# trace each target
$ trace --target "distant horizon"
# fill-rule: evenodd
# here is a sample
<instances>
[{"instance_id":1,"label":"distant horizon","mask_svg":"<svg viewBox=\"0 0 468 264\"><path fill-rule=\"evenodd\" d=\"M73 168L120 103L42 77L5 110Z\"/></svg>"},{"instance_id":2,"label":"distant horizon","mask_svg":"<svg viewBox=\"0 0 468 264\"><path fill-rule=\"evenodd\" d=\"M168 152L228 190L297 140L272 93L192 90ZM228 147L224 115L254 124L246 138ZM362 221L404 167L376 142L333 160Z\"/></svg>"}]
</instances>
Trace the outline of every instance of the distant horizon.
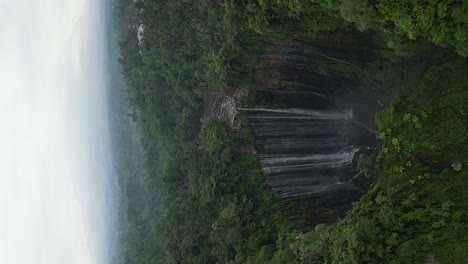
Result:
<instances>
[{"instance_id":1,"label":"distant horizon","mask_svg":"<svg viewBox=\"0 0 468 264\"><path fill-rule=\"evenodd\" d=\"M0 44L0 70L3 82L0 100L0 115L4 126L0 131L0 143L2 147L0 161L0 264L42 263L47 264L64 263L112 263L113 248L116 244L115 230L117 222L118 186L112 161L112 147L107 98L110 81L108 62L107 37L109 22L109 0L76 0L70 1L52 0L42 1L20 0L0 3L0 33L2 37Z\"/></svg>"}]
</instances>

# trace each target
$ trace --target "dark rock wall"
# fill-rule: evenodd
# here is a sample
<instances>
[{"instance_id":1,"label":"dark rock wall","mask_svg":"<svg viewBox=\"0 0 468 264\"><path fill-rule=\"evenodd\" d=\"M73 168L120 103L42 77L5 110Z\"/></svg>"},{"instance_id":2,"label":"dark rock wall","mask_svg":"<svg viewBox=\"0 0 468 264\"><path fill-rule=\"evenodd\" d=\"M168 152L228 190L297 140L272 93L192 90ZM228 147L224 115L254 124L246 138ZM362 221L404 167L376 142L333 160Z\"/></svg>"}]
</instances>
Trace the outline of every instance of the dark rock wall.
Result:
<instances>
[{"instance_id":1,"label":"dark rock wall","mask_svg":"<svg viewBox=\"0 0 468 264\"><path fill-rule=\"evenodd\" d=\"M238 109L247 114L249 124L254 133L256 140L255 146L259 155L262 169L270 187L286 199L294 201L299 207L316 208L329 208L349 205L365 193L367 189L355 183L361 177L353 161L356 154L363 149L375 148L375 126L373 122L374 114L381 106L373 92L380 84L372 80L355 59L356 55L351 50L326 48L298 42L291 42L286 45L282 44L271 45L268 50L260 59L261 63L257 73L257 87L255 101L252 107ZM370 60L364 57L362 61Z\"/></svg>"}]
</instances>

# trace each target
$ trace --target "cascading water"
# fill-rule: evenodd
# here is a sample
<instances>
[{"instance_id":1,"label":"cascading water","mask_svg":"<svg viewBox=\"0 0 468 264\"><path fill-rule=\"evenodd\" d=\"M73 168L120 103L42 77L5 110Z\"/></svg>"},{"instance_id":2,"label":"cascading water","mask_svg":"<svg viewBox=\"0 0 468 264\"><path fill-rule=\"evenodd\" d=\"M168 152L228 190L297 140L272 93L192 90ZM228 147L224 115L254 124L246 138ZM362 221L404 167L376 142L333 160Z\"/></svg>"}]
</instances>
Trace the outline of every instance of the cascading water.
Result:
<instances>
[{"instance_id":1,"label":"cascading water","mask_svg":"<svg viewBox=\"0 0 468 264\"><path fill-rule=\"evenodd\" d=\"M316 207L330 207L349 199L360 195L362 191L353 185L352 181L343 180L343 173L350 172L354 154L360 149L350 144L349 128L352 124L352 111L340 112L319 111L303 109L247 109L243 108L238 110L247 111L250 125L255 135L256 141L256 147L259 153L262 170L271 188L287 199L295 201L299 206Z\"/></svg>"},{"instance_id":2,"label":"cascading water","mask_svg":"<svg viewBox=\"0 0 468 264\"><path fill-rule=\"evenodd\" d=\"M300 207L317 208L327 208L348 205L366 192L355 183L355 179L362 176L356 168L353 158L360 148L367 148L375 143L375 127L372 119L378 105L370 92L376 84L369 80L365 71L349 62L326 55L324 51L302 43L292 47L268 52L261 58L262 64L259 70L255 107L237 109L244 113L255 136L255 146L259 155L262 171L272 189L286 199L293 201Z\"/></svg>"}]
</instances>

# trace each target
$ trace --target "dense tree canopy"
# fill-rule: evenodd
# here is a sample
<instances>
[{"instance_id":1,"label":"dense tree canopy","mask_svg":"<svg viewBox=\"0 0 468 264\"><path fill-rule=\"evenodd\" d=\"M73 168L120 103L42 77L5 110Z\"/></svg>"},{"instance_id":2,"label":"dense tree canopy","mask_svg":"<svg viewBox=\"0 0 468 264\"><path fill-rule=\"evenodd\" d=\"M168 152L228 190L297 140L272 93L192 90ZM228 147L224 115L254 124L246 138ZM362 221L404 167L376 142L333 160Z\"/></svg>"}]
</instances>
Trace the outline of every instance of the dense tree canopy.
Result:
<instances>
[{"instance_id":1,"label":"dense tree canopy","mask_svg":"<svg viewBox=\"0 0 468 264\"><path fill-rule=\"evenodd\" d=\"M128 204L127 217L129 224L126 246L126 263L418 263L430 251L448 263L459 263L466 259L467 237L465 225L467 206L466 188L467 148L467 61L461 58L428 69L423 78L405 87L388 108L378 114L376 119L383 148L373 169L380 175L378 184L354 206L353 210L342 220L331 226L319 225L314 230L304 212L279 199L268 187L260 171L256 155L252 149L253 137L247 129L233 131L221 122L204 117L204 103L210 94L254 87L258 55L266 42L281 40L293 34L309 41L320 39L337 30L363 30L373 36L375 53L388 58L422 56L435 45L452 48L461 56L468 55L467 2L454 0L441 1L297 0L228 0L214 1L118 0L116 14L121 18L119 22L122 72L128 86L128 100L135 110L142 133L141 139L146 155L145 168L149 175L144 193L130 184L127 189ZM136 30L144 24L143 42L139 43ZM145 221L144 215L154 216L157 227ZM157 192L162 194L162 202L149 194Z\"/></svg>"}]
</instances>

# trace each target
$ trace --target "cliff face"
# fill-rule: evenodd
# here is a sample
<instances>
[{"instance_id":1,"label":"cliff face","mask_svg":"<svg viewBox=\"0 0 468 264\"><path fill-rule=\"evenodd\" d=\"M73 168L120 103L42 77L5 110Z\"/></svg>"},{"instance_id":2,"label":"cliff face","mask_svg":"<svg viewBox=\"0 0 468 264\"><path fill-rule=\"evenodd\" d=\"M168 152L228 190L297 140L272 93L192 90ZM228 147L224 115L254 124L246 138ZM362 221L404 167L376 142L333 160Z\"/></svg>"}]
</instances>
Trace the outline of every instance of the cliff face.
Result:
<instances>
[{"instance_id":1,"label":"cliff face","mask_svg":"<svg viewBox=\"0 0 468 264\"><path fill-rule=\"evenodd\" d=\"M293 201L300 207L316 208L345 207L365 193L368 186L361 185L363 175L359 173L353 160L356 154L361 150L375 149L377 143L375 137L374 113L383 107L374 92L380 84L370 78L368 73L358 65L371 59L361 52L361 61L356 60L357 52L345 49L327 48L290 40L288 43L271 44L261 57L257 75L257 86L255 100L252 107L239 109L247 115L249 124L254 133L256 140L255 146L259 154L262 170L271 188L287 199Z\"/></svg>"}]
</instances>

